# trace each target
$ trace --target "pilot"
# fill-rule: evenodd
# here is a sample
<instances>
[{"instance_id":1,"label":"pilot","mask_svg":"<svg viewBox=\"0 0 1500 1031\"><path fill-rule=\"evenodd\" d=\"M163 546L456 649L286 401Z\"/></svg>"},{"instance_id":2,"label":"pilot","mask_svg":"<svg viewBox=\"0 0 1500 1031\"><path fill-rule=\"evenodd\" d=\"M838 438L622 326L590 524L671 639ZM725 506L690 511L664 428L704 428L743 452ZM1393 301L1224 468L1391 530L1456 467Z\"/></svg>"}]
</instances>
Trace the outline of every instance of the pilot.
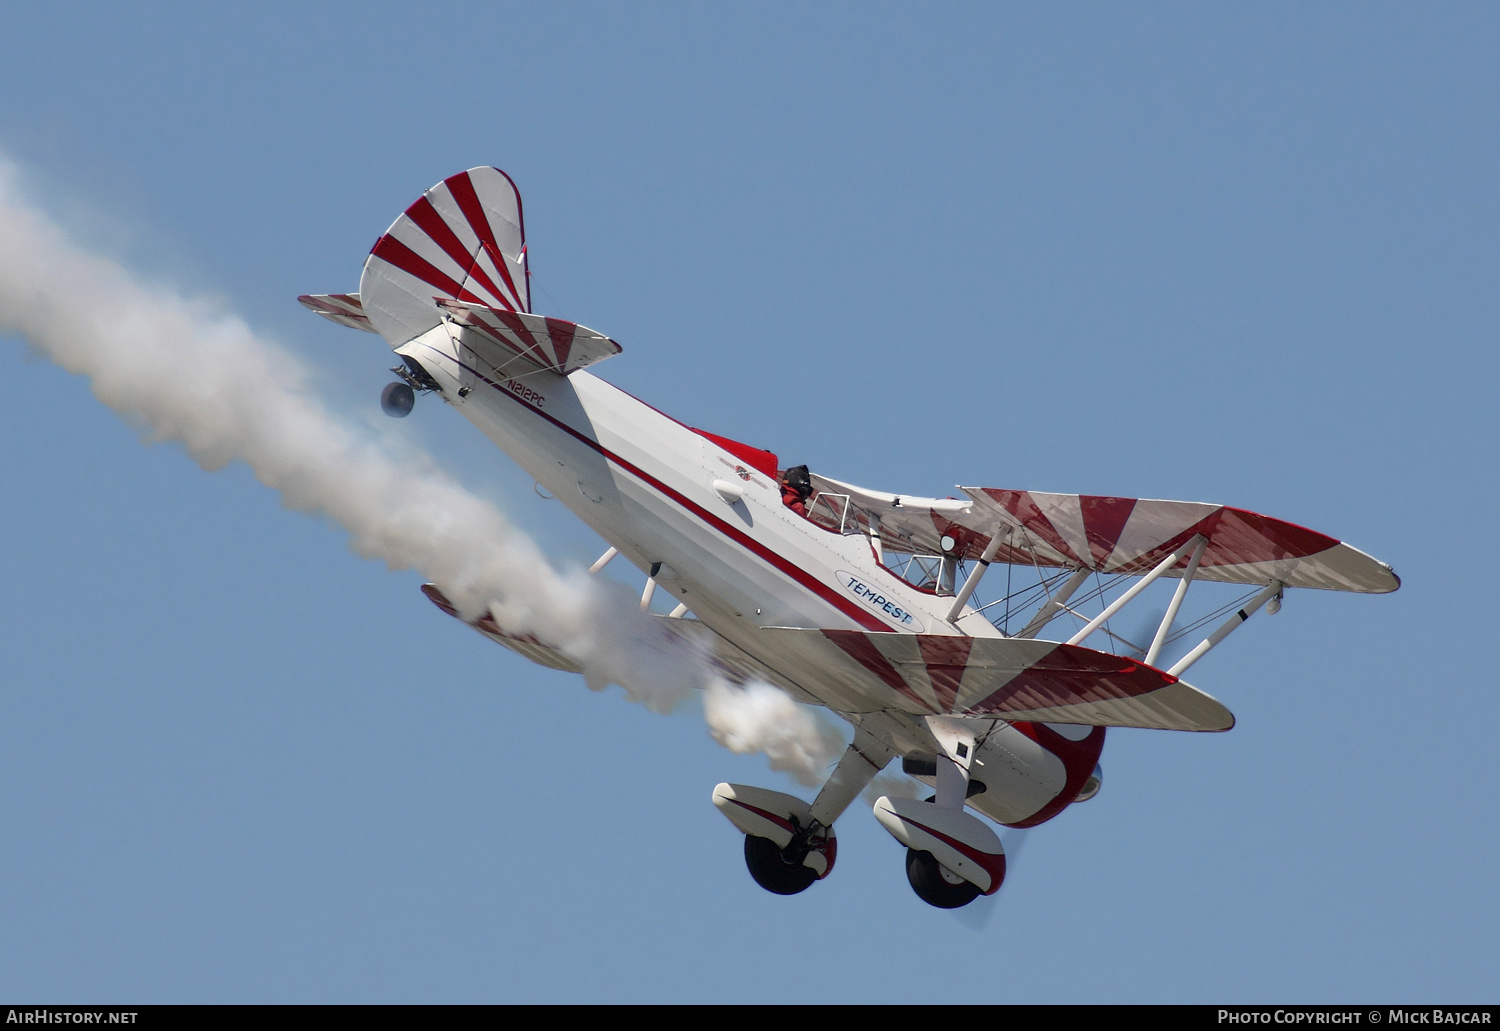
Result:
<instances>
[{"instance_id":1,"label":"pilot","mask_svg":"<svg viewBox=\"0 0 1500 1031\"><path fill-rule=\"evenodd\" d=\"M807 516L806 503L813 490L807 465L800 465L784 470L780 481L783 503L803 518Z\"/></svg>"}]
</instances>

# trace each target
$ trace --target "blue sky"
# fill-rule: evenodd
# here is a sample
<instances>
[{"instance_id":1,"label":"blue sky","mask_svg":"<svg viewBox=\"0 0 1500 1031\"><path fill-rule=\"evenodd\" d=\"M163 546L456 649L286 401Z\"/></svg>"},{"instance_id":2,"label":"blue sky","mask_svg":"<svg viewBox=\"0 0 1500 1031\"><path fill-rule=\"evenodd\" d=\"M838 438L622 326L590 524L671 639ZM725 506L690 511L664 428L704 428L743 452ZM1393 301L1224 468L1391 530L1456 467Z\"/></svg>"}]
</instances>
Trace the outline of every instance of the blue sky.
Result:
<instances>
[{"instance_id":1,"label":"blue sky","mask_svg":"<svg viewBox=\"0 0 1500 1031\"><path fill-rule=\"evenodd\" d=\"M1193 678L1239 716L1228 735L1111 733L1099 798L1026 835L998 898L963 917L929 910L906 887L899 848L856 806L842 821L835 875L792 900L756 889L709 794L720 779L785 787L761 760L720 749L691 707L665 718L521 660L442 616L416 591L421 578L356 558L339 528L287 510L240 465L207 475L174 444L149 445L76 379L4 338L13 387L0 415L8 560L0 602L7 661L0 714L0 997L66 1001L1493 1001L1497 958L1495 679L1489 664L1496 437L1500 14L1486 5L833 6L429 5L419 16L366 5L235 8L47 6L10 11L0 45L0 144L39 201L91 246L178 290L211 297L318 368L320 394L355 421L372 419L391 358L376 340L315 319L294 296L354 289L367 248L403 207L446 174L481 163L505 168L524 194L537 309L605 331L626 349L599 374L678 417L872 488L943 496L956 484L1228 502L1337 535L1393 564L1405 586L1387 598L1298 592L1195 667ZM401 429L534 534L561 564L589 562L603 547L450 410L427 403Z\"/></svg>"}]
</instances>

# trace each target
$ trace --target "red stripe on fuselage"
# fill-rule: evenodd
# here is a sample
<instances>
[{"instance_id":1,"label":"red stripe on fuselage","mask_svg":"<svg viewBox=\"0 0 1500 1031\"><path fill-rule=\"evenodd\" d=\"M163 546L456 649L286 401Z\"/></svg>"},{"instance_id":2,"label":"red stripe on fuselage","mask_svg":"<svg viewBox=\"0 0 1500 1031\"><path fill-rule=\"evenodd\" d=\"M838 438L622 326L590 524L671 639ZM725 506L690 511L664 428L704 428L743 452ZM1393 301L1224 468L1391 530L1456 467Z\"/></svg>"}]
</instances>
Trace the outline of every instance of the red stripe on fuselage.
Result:
<instances>
[{"instance_id":1,"label":"red stripe on fuselage","mask_svg":"<svg viewBox=\"0 0 1500 1031\"><path fill-rule=\"evenodd\" d=\"M723 535L746 549L838 609L868 630L878 632L892 632L892 628L866 612L854 602L835 593L828 586L767 547L711 513L661 481L567 424L530 404L471 366L458 362L461 366L500 393L566 432L605 458L677 504Z\"/></svg>"}]
</instances>

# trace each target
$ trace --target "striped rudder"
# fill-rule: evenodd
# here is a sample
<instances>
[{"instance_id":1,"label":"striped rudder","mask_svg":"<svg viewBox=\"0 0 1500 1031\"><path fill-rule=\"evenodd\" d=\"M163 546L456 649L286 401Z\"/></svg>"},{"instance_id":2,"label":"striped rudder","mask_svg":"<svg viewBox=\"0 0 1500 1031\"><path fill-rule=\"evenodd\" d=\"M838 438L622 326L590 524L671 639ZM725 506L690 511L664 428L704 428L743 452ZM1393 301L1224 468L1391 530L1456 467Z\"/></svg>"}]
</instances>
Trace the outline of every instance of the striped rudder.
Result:
<instances>
[{"instance_id":1,"label":"striped rudder","mask_svg":"<svg viewBox=\"0 0 1500 1031\"><path fill-rule=\"evenodd\" d=\"M490 167L478 167L456 174L433 187L406 210L377 241L365 265L359 291L364 311L377 330L395 347L436 326L443 318L435 298L458 299L505 311L531 311L521 201L515 185L503 171Z\"/></svg>"}]
</instances>

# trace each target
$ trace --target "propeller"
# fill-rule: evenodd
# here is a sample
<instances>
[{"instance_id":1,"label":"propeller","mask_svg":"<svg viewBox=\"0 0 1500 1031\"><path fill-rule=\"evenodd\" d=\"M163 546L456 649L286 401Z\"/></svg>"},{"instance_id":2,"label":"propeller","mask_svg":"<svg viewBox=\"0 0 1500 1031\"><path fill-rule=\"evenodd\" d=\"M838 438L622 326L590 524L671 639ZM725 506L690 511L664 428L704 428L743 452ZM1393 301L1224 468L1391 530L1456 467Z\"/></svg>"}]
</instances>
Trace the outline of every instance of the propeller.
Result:
<instances>
[{"instance_id":1,"label":"propeller","mask_svg":"<svg viewBox=\"0 0 1500 1031\"><path fill-rule=\"evenodd\" d=\"M1121 635L1123 639L1122 646L1128 649L1126 653L1130 658L1141 659L1148 650L1166 611L1163 606L1144 612L1132 625L1130 632Z\"/></svg>"},{"instance_id":2,"label":"propeller","mask_svg":"<svg viewBox=\"0 0 1500 1031\"><path fill-rule=\"evenodd\" d=\"M984 930L993 918L1001 897L1006 892L1003 884L1001 889L993 895L979 897L967 905L950 911L958 922L968 929L976 932ZM1032 829L1028 828L1001 828L999 836L1006 855L1006 877L1007 881L1013 876L1022 848Z\"/></svg>"}]
</instances>

